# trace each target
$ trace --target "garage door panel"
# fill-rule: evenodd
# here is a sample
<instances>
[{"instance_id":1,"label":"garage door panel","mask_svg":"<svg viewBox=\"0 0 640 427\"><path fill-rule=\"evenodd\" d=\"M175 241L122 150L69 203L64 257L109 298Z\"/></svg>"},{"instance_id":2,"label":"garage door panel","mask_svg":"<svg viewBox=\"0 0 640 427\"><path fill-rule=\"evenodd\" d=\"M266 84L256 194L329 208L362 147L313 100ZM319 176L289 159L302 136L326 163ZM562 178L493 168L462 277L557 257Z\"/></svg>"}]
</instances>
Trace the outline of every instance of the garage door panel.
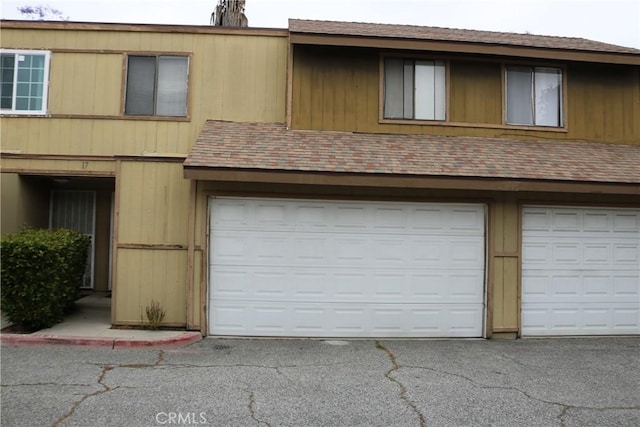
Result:
<instances>
[{"instance_id":1,"label":"garage door panel","mask_svg":"<svg viewBox=\"0 0 640 427\"><path fill-rule=\"evenodd\" d=\"M613 220L613 230L617 232L625 232L630 234L635 235L640 227L640 215L635 212L619 212L614 215Z\"/></svg>"},{"instance_id":2,"label":"garage door panel","mask_svg":"<svg viewBox=\"0 0 640 427\"><path fill-rule=\"evenodd\" d=\"M482 336L484 297L484 207L480 205L322 201L220 198L211 201L210 324L210 332L221 335L313 336Z\"/></svg>"},{"instance_id":3,"label":"garage door panel","mask_svg":"<svg viewBox=\"0 0 640 427\"><path fill-rule=\"evenodd\" d=\"M211 271L212 300L229 299L296 301L311 301L346 302L356 300L366 303L391 302L398 303L404 301L470 303L482 304L484 296L482 287L477 285L483 281L483 272L461 272L446 270L439 271L427 270L420 272L404 271L399 269L391 270L380 269L365 271L357 269L337 269L322 272L304 271L287 268L278 269L247 266L222 266Z\"/></svg>"},{"instance_id":4,"label":"garage door panel","mask_svg":"<svg viewBox=\"0 0 640 427\"><path fill-rule=\"evenodd\" d=\"M475 305L461 306L453 310L445 305L432 304L426 307L419 304L376 304L368 306L362 306L358 304L337 304L325 303L321 304L303 303L285 304L274 302L262 302L235 304L231 302L215 302L211 307L213 311L212 326L219 335L289 336L370 337L414 337L419 336L442 337L466 337L481 334L483 310Z\"/></svg>"},{"instance_id":5,"label":"garage door panel","mask_svg":"<svg viewBox=\"0 0 640 427\"><path fill-rule=\"evenodd\" d=\"M608 335L615 331L619 334L638 334L638 318L640 312L633 304L627 303L610 304L609 307L605 307L599 302L590 304L586 303L579 307L572 303L556 303L537 306L533 305L523 310L523 324L527 324L529 335Z\"/></svg>"},{"instance_id":6,"label":"garage door panel","mask_svg":"<svg viewBox=\"0 0 640 427\"><path fill-rule=\"evenodd\" d=\"M571 266L578 266L582 269L598 269L611 267L620 268L626 267L631 270L636 270L640 260L640 243L630 242L631 238L623 239L600 237L595 238L585 235L569 239L550 234L545 237L539 237L529 236L523 244L523 260L527 265L529 269L571 268ZM583 241L575 241L579 238Z\"/></svg>"},{"instance_id":7,"label":"garage door panel","mask_svg":"<svg viewBox=\"0 0 640 427\"><path fill-rule=\"evenodd\" d=\"M444 233L448 235L468 235L469 231L484 232L484 211L476 206L450 205L444 211L441 204L434 208L423 207L426 204L399 204L383 206L376 202L331 202L329 206L323 201L297 201L294 205L288 201L264 202L246 204L244 200L216 199L216 209L211 218L211 230L254 231L268 229L272 231L289 232L303 228L308 231L350 233L396 234L399 230L411 235L414 230L431 230L431 234Z\"/></svg>"},{"instance_id":8,"label":"garage door panel","mask_svg":"<svg viewBox=\"0 0 640 427\"><path fill-rule=\"evenodd\" d=\"M574 270L569 270L552 274L542 273L526 272L523 278L523 298L528 302L535 302L571 300L577 302L624 302L640 300L640 286L638 282L638 277L631 272L627 274L621 274L615 270L594 272Z\"/></svg>"},{"instance_id":9,"label":"garage door panel","mask_svg":"<svg viewBox=\"0 0 640 427\"><path fill-rule=\"evenodd\" d=\"M328 237L315 236L300 232L295 233L265 232L215 231L215 240L211 249L218 265L245 265L248 261L253 265L323 267L338 265L344 267L368 267L373 266L399 268L406 268L418 264L422 267L429 268L441 266L444 262L460 270L484 268L484 241L482 236L470 236L434 237L425 238L420 236L404 235L392 239L387 237L346 234L332 235Z\"/></svg>"},{"instance_id":10,"label":"garage door panel","mask_svg":"<svg viewBox=\"0 0 640 427\"><path fill-rule=\"evenodd\" d=\"M523 334L537 335L640 334L640 209L558 207L524 207L523 212L522 324Z\"/></svg>"}]
</instances>

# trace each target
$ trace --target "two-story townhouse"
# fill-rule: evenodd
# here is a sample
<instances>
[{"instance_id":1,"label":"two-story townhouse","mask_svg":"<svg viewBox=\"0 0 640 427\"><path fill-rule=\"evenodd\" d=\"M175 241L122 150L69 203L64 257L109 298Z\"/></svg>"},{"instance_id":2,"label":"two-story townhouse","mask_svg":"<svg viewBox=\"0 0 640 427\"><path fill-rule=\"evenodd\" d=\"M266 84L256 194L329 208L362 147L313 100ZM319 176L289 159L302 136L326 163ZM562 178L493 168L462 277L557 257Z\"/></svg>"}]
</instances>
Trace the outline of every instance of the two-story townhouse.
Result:
<instances>
[{"instance_id":1,"label":"two-story townhouse","mask_svg":"<svg viewBox=\"0 0 640 427\"><path fill-rule=\"evenodd\" d=\"M35 226L78 225L71 207L94 204L95 252L113 256L95 256L94 287L104 289L111 271L113 286L112 321L115 325L140 324L144 306L154 297L167 308L167 325L182 326L215 335L333 337L513 337L521 335L640 334L640 51L586 40L406 26L291 20L289 30L2 22L3 61L14 54L14 71L19 75L21 58L40 54L50 77L32 112L6 111L3 94L2 159L3 233L25 222ZM11 97L12 106L24 101L16 90Z\"/></svg>"},{"instance_id":2,"label":"two-story townhouse","mask_svg":"<svg viewBox=\"0 0 640 427\"><path fill-rule=\"evenodd\" d=\"M185 162L185 176L196 181L198 196L196 247L207 246L208 333L217 335L347 337L514 337L524 335L640 334L640 54L638 50L580 39L408 26L290 20L286 124L207 122Z\"/></svg>"},{"instance_id":3,"label":"two-story townhouse","mask_svg":"<svg viewBox=\"0 0 640 427\"><path fill-rule=\"evenodd\" d=\"M34 227L69 227L92 235L93 247L83 287L112 292L112 323L116 325L137 325L145 320L144 309L154 298L166 311L165 326L201 328L199 293L191 289L193 265L201 259L206 248L189 246L193 220L194 183L183 178L182 164L206 119L265 122L284 122L285 114L287 30L251 30L177 26L1 21L2 101L1 133L2 233L18 231L24 224Z\"/></svg>"}]
</instances>

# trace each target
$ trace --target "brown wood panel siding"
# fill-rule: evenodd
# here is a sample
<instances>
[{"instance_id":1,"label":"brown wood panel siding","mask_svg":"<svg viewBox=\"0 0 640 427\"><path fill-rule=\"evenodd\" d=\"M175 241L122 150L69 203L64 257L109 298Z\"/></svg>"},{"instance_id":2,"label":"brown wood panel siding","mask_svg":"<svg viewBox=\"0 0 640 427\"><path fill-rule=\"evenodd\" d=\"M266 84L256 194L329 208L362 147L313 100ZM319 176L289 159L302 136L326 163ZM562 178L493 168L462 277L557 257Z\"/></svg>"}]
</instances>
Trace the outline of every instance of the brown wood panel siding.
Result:
<instances>
[{"instance_id":1,"label":"brown wood panel siding","mask_svg":"<svg viewBox=\"0 0 640 427\"><path fill-rule=\"evenodd\" d=\"M454 60L450 62L450 94L449 101L450 121L464 123L502 124L502 109L501 66L496 63L486 63Z\"/></svg>"},{"instance_id":2,"label":"brown wood panel siding","mask_svg":"<svg viewBox=\"0 0 640 427\"><path fill-rule=\"evenodd\" d=\"M609 66L585 64L571 64L567 70L567 99L571 128L568 137L606 142L629 142L633 144L640 144L640 68L636 67Z\"/></svg>"},{"instance_id":3,"label":"brown wood panel siding","mask_svg":"<svg viewBox=\"0 0 640 427\"><path fill-rule=\"evenodd\" d=\"M492 310L492 324L490 329L518 328L518 302L520 250L519 245L519 210L517 198L501 193L491 205L490 223L488 232L490 236L489 240L492 246L489 251L490 263L493 262L492 275L490 279L492 301L490 305Z\"/></svg>"},{"instance_id":4,"label":"brown wood panel siding","mask_svg":"<svg viewBox=\"0 0 640 427\"><path fill-rule=\"evenodd\" d=\"M378 111L378 62L377 55L356 50L345 49L341 50L321 48L303 48L296 46L294 50L292 112L292 128L370 131L372 121L377 123Z\"/></svg>"},{"instance_id":5,"label":"brown wood panel siding","mask_svg":"<svg viewBox=\"0 0 640 427\"><path fill-rule=\"evenodd\" d=\"M565 128L536 129L502 125L503 79L500 60L495 58L464 60L453 56L449 61L449 94L448 105L449 117L447 125L436 123L380 120L380 52L374 49L361 48L304 46L296 45L293 56L292 109L292 129L332 130L383 133L407 133L501 137L532 139L578 140L634 144L640 144L640 68L631 66L572 63L565 68L566 97ZM562 62L551 65L548 61L541 65L563 66Z\"/></svg>"}]
</instances>

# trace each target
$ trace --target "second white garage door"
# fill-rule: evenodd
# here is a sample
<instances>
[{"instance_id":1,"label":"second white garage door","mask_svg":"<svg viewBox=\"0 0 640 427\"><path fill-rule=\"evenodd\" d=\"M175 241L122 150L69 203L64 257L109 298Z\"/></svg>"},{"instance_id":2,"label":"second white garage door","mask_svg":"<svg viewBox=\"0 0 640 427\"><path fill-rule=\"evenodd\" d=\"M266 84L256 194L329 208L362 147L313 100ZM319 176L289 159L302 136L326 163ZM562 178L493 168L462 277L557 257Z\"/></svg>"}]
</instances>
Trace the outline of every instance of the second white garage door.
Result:
<instances>
[{"instance_id":1,"label":"second white garage door","mask_svg":"<svg viewBox=\"0 0 640 427\"><path fill-rule=\"evenodd\" d=\"M561 207L532 207L523 208L522 324L522 334L527 335L591 335L640 334L640 209Z\"/></svg>"},{"instance_id":2,"label":"second white garage door","mask_svg":"<svg viewBox=\"0 0 640 427\"><path fill-rule=\"evenodd\" d=\"M484 205L323 201L276 199L212 198L210 204L209 333L214 335L319 337L479 337L483 335L484 297L485 210Z\"/></svg>"}]
</instances>

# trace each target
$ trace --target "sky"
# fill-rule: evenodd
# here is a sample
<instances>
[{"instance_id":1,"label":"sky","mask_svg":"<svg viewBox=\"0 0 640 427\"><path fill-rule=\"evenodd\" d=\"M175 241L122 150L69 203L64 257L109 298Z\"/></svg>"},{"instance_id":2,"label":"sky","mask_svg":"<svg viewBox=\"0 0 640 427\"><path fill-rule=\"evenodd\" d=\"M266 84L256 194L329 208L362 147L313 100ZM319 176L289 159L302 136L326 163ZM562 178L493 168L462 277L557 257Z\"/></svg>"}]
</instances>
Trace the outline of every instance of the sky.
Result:
<instances>
[{"instance_id":1,"label":"sky","mask_svg":"<svg viewBox=\"0 0 640 427\"><path fill-rule=\"evenodd\" d=\"M418 25L537 34L586 38L640 49L640 0L246 0L246 12L250 27L287 28L287 18ZM211 0L1 0L1 19L23 19L16 7L27 5L48 5L59 10L72 21L173 24L184 25L208 25L211 13L218 1Z\"/></svg>"}]
</instances>

